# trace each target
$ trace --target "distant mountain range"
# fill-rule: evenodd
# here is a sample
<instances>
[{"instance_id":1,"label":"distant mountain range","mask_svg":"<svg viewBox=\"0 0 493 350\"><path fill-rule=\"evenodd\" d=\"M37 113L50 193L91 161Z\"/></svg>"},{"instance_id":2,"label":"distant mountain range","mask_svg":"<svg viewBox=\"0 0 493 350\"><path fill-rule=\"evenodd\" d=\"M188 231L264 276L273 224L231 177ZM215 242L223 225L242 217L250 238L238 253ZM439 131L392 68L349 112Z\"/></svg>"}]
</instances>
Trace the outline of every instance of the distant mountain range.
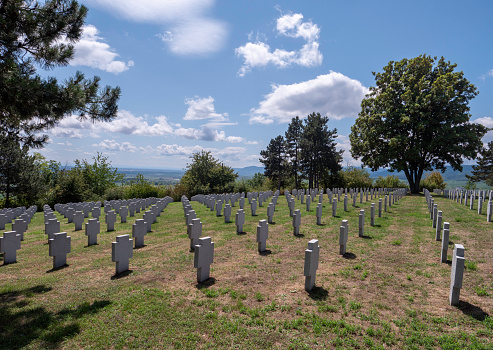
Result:
<instances>
[{"instance_id":1,"label":"distant mountain range","mask_svg":"<svg viewBox=\"0 0 493 350\"><path fill-rule=\"evenodd\" d=\"M145 178L158 184L172 184L178 182L186 170L172 169L146 169L124 168L118 168L119 172L125 174L127 179L135 178L138 173L142 174ZM446 167L446 172L441 174L447 184L447 188L452 188L465 186L467 182L465 175L471 173L472 169L472 165L463 165L463 172L453 171L451 167ZM237 172L240 178L251 178L256 173L264 173L264 167L254 166L249 166L242 168L234 168L234 171ZM406 182L408 182L403 172L390 172L386 169L381 169L374 172L370 171L371 178L376 179L380 176L385 177L389 175L396 175L400 179ZM478 188L489 188L484 184L478 184Z\"/></svg>"}]
</instances>

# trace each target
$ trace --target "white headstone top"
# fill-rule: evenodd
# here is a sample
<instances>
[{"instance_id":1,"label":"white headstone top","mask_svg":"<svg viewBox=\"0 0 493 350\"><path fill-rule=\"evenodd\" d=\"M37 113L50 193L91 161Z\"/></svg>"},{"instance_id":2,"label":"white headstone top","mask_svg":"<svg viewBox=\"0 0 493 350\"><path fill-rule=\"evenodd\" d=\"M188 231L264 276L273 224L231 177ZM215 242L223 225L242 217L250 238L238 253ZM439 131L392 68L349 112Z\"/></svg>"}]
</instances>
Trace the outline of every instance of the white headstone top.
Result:
<instances>
[{"instance_id":1,"label":"white headstone top","mask_svg":"<svg viewBox=\"0 0 493 350\"><path fill-rule=\"evenodd\" d=\"M49 256L53 256L53 270L60 267L66 265L66 256L71 250L71 237L67 235L66 231L61 233L54 233L52 239L49 239Z\"/></svg>"},{"instance_id":2,"label":"white headstone top","mask_svg":"<svg viewBox=\"0 0 493 350\"><path fill-rule=\"evenodd\" d=\"M129 268L129 259L133 257L133 240L129 238L129 235L120 235L116 237L116 242L112 242L112 262L116 262L116 274L118 274L128 270Z\"/></svg>"},{"instance_id":3,"label":"white headstone top","mask_svg":"<svg viewBox=\"0 0 493 350\"><path fill-rule=\"evenodd\" d=\"M4 265L16 262L16 251L21 249L21 235L14 231L8 231L4 233L3 237L0 237L0 253L3 253L4 261Z\"/></svg>"},{"instance_id":4,"label":"white headstone top","mask_svg":"<svg viewBox=\"0 0 493 350\"><path fill-rule=\"evenodd\" d=\"M211 237L205 237L199 239L199 244L195 246L194 267L197 268L197 278L198 284L208 279L210 274L210 266L213 262L214 248L214 242L211 241Z\"/></svg>"},{"instance_id":5,"label":"white headstone top","mask_svg":"<svg viewBox=\"0 0 493 350\"><path fill-rule=\"evenodd\" d=\"M308 242L308 248L305 252L304 277L305 276L305 291L310 291L314 288L315 282L316 272L318 268L319 256L319 249L318 240L313 239Z\"/></svg>"}]
</instances>

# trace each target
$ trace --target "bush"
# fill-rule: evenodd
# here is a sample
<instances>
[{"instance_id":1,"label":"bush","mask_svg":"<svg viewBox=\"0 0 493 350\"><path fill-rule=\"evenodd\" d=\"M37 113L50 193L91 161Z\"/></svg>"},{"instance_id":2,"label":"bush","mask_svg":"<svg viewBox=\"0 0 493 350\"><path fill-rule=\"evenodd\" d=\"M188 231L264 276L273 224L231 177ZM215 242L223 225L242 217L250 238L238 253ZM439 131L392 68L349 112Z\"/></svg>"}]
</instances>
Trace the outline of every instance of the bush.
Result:
<instances>
[{"instance_id":1,"label":"bush","mask_svg":"<svg viewBox=\"0 0 493 350\"><path fill-rule=\"evenodd\" d=\"M342 179L343 187L354 188L367 188L372 187L372 180L369 173L366 169L362 169L354 167L349 167L339 172L339 175Z\"/></svg>"},{"instance_id":2,"label":"bush","mask_svg":"<svg viewBox=\"0 0 493 350\"><path fill-rule=\"evenodd\" d=\"M443 178L440 172L436 171L430 173L426 173L425 178L425 179L420 181L420 190L426 189L431 192L435 189L441 189L441 190L445 189L447 184L445 183Z\"/></svg>"},{"instance_id":3,"label":"bush","mask_svg":"<svg viewBox=\"0 0 493 350\"><path fill-rule=\"evenodd\" d=\"M379 176L375 183L374 187L379 188L407 188L408 184L400 180L397 176L393 175L389 175L385 177Z\"/></svg>"}]
</instances>

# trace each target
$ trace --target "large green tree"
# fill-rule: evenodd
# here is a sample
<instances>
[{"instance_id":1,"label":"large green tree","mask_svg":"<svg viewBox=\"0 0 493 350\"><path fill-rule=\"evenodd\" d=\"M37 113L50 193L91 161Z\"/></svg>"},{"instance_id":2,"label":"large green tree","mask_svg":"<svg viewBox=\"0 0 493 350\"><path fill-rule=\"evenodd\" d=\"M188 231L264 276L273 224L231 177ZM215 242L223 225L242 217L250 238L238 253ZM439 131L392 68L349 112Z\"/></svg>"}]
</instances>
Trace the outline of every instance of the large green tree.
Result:
<instances>
[{"instance_id":1,"label":"large green tree","mask_svg":"<svg viewBox=\"0 0 493 350\"><path fill-rule=\"evenodd\" d=\"M370 92L363 100L361 104L362 109L350 132L351 152L353 157L362 159L363 164L368 166L373 170L383 167L389 167L391 171L395 170L404 172L412 193L418 193L420 180L424 172L436 169L445 171L445 165L450 164L454 170L462 170L463 159L474 159L482 146L481 139L488 129L480 124L470 123L469 101L477 95L477 89L464 76L463 71L455 71L456 65L446 61L443 57L439 59L424 55L411 59L406 59L396 62L392 61L378 73L373 72L377 85L370 88Z\"/></svg>"},{"instance_id":2,"label":"large green tree","mask_svg":"<svg viewBox=\"0 0 493 350\"><path fill-rule=\"evenodd\" d=\"M288 167L286 149L286 144L283 136L280 135L273 139L272 138L266 149L260 152L261 157L259 160L264 166L264 175L273 181L277 180L278 185L278 189L280 190L283 178L284 178L288 171Z\"/></svg>"},{"instance_id":3,"label":"large green tree","mask_svg":"<svg viewBox=\"0 0 493 350\"><path fill-rule=\"evenodd\" d=\"M328 130L328 117L322 117L320 113L311 113L304 121L300 147L301 151L300 156L300 165L309 181L309 188L319 187L322 181L335 176L341 168L342 156L343 150L337 151L335 139L337 136L337 129ZM327 180L325 184L328 185Z\"/></svg>"},{"instance_id":4,"label":"large green tree","mask_svg":"<svg viewBox=\"0 0 493 350\"><path fill-rule=\"evenodd\" d=\"M53 127L67 115L76 114L83 118L88 118L93 121L108 121L116 116L120 89L108 87L100 90L100 77L86 79L82 73L78 72L61 83L54 77L43 78L37 72L37 68L48 69L66 66L74 54L73 44L81 38L82 29L87 13L87 8L74 0L49 0L45 1L21 0L1 0L0 5L0 133L31 147L41 147L48 141L48 136L38 134Z\"/></svg>"},{"instance_id":5,"label":"large green tree","mask_svg":"<svg viewBox=\"0 0 493 350\"><path fill-rule=\"evenodd\" d=\"M212 156L211 152L202 150L203 151L195 153L191 155L192 162L187 165L187 170L181 179L181 183L186 189L187 193L191 196L199 193L204 194L227 192L231 191L234 186L234 182L238 175L231 167L225 165L217 159Z\"/></svg>"},{"instance_id":6,"label":"large green tree","mask_svg":"<svg viewBox=\"0 0 493 350\"><path fill-rule=\"evenodd\" d=\"M483 147L481 151L477 161L477 165L474 165L471 175L465 175L468 179L475 182L484 181L489 186L493 186L493 141L490 141L487 146L487 148Z\"/></svg>"},{"instance_id":7,"label":"large green tree","mask_svg":"<svg viewBox=\"0 0 493 350\"><path fill-rule=\"evenodd\" d=\"M301 143L303 130L303 124L301 119L297 116L292 119L285 134L286 148L286 152L289 157L291 171L295 178L295 187L300 189L300 185L298 177L300 168L299 163L301 147Z\"/></svg>"}]
</instances>

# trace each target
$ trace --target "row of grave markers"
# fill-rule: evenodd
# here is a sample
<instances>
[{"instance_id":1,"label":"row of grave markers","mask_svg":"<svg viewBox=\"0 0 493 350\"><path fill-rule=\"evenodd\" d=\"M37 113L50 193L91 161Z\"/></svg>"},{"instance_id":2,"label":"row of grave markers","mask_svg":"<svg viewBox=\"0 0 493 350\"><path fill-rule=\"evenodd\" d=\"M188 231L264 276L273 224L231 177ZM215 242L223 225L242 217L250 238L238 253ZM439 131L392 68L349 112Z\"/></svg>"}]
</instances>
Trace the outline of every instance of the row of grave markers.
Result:
<instances>
[{"instance_id":1,"label":"row of grave markers","mask_svg":"<svg viewBox=\"0 0 493 350\"><path fill-rule=\"evenodd\" d=\"M443 190L443 197L450 199L465 206L469 206L470 210L474 210L474 206L477 198L477 210L478 214L482 214L483 207L488 196L488 201L486 205L486 218L487 222L492 222L493 210L493 191L491 190L487 191L483 190L464 190L456 189L454 190ZM433 192L437 194L441 194L435 190Z\"/></svg>"},{"instance_id":2,"label":"row of grave markers","mask_svg":"<svg viewBox=\"0 0 493 350\"><path fill-rule=\"evenodd\" d=\"M438 205L434 201L433 197L427 189L424 189L424 193L430 215L430 218L432 222L432 226L435 230L435 241L441 241L441 263L447 263L447 257L450 232L450 222L443 222L443 230L442 228L443 214L441 210L438 210ZM460 244L454 244L454 248L452 257L451 274L451 280L449 298L450 305L455 306L459 304L460 298L460 289L462 288L463 276L465 266L464 247ZM472 196L471 201L471 210L472 208L472 204L474 200Z\"/></svg>"}]
</instances>

